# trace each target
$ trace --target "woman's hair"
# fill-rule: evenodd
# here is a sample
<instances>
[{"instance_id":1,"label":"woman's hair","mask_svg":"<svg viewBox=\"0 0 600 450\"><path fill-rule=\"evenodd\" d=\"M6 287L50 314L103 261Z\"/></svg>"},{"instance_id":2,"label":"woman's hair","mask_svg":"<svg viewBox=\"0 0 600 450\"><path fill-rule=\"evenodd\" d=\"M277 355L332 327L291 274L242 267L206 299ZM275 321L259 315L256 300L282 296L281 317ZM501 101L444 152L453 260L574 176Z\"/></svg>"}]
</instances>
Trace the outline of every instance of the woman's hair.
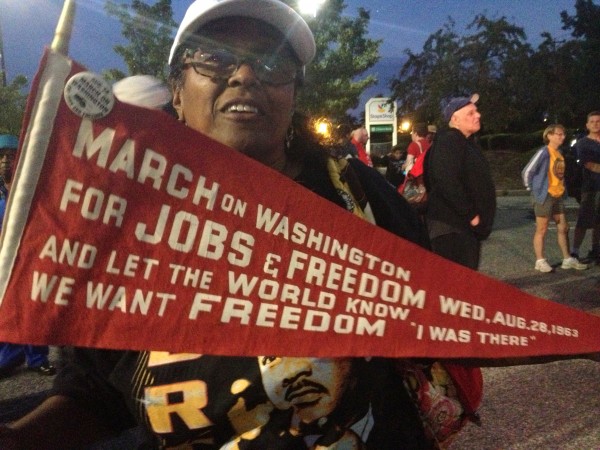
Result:
<instances>
[{"instance_id":1,"label":"woman's hair","mask_svg":"<svg viewBox=\"0 0 600 450\"><path fill-rule=\"evenodd\" d=\"M291 138L286 146L286 153L289 158L293 160L302 160L305 156L310 155L316 156L318 160L325 163L327 156L335 154L335 150L333 145L324 144L317 134L310 118L299 112L294 112L291 124Z\"/></svg>"},{"instance_id":2,"label":"woman's hair","mask_svg":"<svg viewBox=\"0 0 600 450\"><path fill-rule=\"evenodd\" d=\"M170 71L167 80L169 85L174 92L176 88L180 88L183 86L184 78L183 64L184 54L186 49L186 45L180 45L176 50L173 57L172 61L169 67Z\"/></svg>"},{"instance_id":3,"label":"woman's hair","mask_svg":"<svg viewBox=\"0 0 600 450\"><path fill-rule=\"evenodd\" d=\"M543 140L545 144L549 143L548 135L550 134L554 134L557 129L559 129L563 131L563 132L567 132L564 126L559 124L553 124L551 125L550 125L544 130L543 135Z\"/></svg>"}]
</instances>

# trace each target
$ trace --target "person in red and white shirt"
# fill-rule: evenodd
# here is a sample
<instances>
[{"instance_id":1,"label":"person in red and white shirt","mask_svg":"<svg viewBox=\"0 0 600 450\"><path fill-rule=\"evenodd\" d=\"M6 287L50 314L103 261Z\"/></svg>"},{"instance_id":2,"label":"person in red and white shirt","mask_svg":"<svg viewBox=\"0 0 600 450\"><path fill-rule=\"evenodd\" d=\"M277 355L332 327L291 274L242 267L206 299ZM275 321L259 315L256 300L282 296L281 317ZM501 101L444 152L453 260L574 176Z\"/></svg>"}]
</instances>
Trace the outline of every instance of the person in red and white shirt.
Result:
<instances>
[{"instance_id":1,"label":"person in red and white shirt","mask_svg":"<svg viewBox=\"0 0 600 450\"><path fill-rule=\"evenodd\" d=\"M367 152L365 146L369 139L369 135L365 127L361 127L352 131L351 136L351 143L356 147L358 159L370 167L373 167L373 164L369 154Z\"/></svg>"},{"instance_id":2,"label":"person in red and white shirt","mask_svg":"<svg viewBox=\"0 0 600 450\"><path fill-rule=\"evenodd\" d=\"M427 125L423 123L416 123L411 132L411 137L412 141L407 148L407 158L403 167L404 172L407 173L412 167L419 156L424 155L432 143L427 138L428 132Z\"/></svg>"}]
</instances>

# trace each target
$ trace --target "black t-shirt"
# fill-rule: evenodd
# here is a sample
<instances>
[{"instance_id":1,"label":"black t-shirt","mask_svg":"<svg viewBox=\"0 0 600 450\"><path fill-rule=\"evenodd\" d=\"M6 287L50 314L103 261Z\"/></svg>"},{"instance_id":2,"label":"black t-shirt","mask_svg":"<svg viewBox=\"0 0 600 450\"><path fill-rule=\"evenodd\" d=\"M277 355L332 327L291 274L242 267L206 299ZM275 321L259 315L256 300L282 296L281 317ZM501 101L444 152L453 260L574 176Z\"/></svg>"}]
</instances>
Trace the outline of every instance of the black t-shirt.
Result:
<instances>
[{"instance_id":1,"label":"black t-shirt","mask_svg":"<svg viewBox=\"0 0 600 450\"><path fill-rule=\"evenodd\" d=\"M74 398L118 431L141 424L148 432L144 448L167 448L186 444L193 449L311 449L316 445L374 449L423 449L432 447L425 437L418 413L391 359L340 358L336 359L257 357L227 357L193 354L75 349L73 362L67 365L55 379L54 392ZM423 243L424 233L414 212L378 172L360 163L352 165L361 183L379 225L417 243ZM309 155L296 181L339 206L345 205L333 186L320 157ZM334 397L333 406L328 410L322 405ZM274 375L284 368L285 377L280 380Z\"/></svg>"}]
</instances>

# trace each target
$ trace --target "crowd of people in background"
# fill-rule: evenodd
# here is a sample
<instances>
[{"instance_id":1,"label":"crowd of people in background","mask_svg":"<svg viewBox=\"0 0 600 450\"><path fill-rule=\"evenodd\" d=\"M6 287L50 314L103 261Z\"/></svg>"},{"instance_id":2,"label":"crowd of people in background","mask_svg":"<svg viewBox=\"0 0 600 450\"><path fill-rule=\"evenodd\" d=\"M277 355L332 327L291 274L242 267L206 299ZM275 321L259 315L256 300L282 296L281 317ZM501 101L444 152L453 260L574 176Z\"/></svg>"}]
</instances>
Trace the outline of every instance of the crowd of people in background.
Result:
<instances>
[{"instance_id":1,"label":"crowd of people in background","mask_svg":"<svg viewBox=\"0 0 600 450\"><path fill-rule=\"evenodd\" d=\"M417 122L410 132L411 140L408 146L396 145L383 158L373 157L380 167L385 167L384 176L401 194L407 175L420 161L419 174L427 172L429 195L427 209L427 225L433 251L471 268L477 268L479 264L480 244L491 232L495 206L495 189L488 165L474 137L480 127L480 115L475 105L479 98L476 93L469 97L453 97L446 102L442 112L444 123L449 129L441 132L437 140L437 126ZM579 205L572 243L569 236L570 227L565 212L565 200L570 194L567 189L564 150L564 143L567 136L567 129L561 124L550 124L542 133L543 146L537 149L521 173L524 187L530 191L536 227L533 238L535 261L534 270L544 273L553 272L554 268L545 257L545 240L551 219L556 223L558 246L562 256L560 267L564 269L586 270L590 265L580 261L580 248L587 231L591 230L591 246L586 259L592 262L600 262L600 111L591 111L586 118L587 133L573 144L579 178L577 189L582 193L576 197ZM473 211L485 211L483 224ZM481 195L485 197L475 201L476 207L470 199ZM426 152L434 142L436 152ZM470 217L467 225L464 217ZM456 215L449 214L453 208ZM475 196L465 193L476 192Z\"/></svg>"}]
</instances>

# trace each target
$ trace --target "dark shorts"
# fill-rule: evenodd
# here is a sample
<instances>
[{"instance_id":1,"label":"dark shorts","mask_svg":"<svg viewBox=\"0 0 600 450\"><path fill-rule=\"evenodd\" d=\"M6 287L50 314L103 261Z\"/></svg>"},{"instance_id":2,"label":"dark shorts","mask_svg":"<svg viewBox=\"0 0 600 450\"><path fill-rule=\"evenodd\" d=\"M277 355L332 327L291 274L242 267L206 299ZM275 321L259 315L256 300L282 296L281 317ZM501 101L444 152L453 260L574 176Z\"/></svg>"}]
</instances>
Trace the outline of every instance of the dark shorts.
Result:
<instances>
[{"instance_id":1,"label":"dark shorts","mask_svg":"<svg viewBox=\"0 0 600 450\"><path fill-rule=\"evenodd\" d=\"M600 192L582 192L581 199L576 227L579 228L587 229L595 227L598 223L600 219Z\"/></svg>"},{"instance_id":2,"label":"dark shorts","mask_svg":"<svg viewBox=\"0 0 600 450\"><path fill-rule=\"evenodd\" d=\"M548 194L543 204L534 201L534 212L536 217L551 218L559 214L564 214L565 210L563 197L553 197Z\"/></svg>"}]
</instances>

